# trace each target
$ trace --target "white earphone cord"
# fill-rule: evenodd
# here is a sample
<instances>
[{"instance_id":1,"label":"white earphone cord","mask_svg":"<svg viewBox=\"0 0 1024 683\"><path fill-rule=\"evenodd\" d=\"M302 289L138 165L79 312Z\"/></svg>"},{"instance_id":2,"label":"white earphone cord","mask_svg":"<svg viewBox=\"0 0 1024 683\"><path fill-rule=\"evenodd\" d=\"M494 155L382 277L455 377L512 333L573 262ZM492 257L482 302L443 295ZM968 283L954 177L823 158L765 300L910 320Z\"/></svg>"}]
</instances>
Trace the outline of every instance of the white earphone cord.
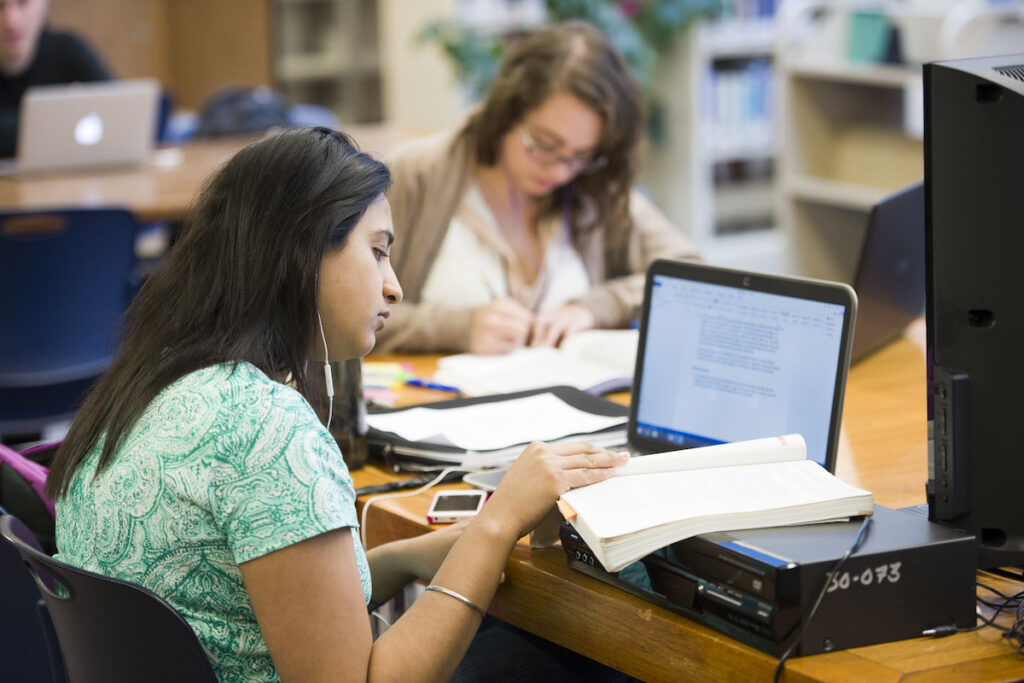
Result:
<instances>
[{"instance_id":1,"label":"white earphone cord","mask_svg":"<svg viewBox=\"0 0 1024 683\"><path fill-rule=\"evenodd\" d=\"M329 411L326 425L329 430L333 416L333 407L334 387L332 370L329 358L327 343L321 317L318 310L317 312L319 329L324 349L324 374Z\"/></svg>"}]
</instances>

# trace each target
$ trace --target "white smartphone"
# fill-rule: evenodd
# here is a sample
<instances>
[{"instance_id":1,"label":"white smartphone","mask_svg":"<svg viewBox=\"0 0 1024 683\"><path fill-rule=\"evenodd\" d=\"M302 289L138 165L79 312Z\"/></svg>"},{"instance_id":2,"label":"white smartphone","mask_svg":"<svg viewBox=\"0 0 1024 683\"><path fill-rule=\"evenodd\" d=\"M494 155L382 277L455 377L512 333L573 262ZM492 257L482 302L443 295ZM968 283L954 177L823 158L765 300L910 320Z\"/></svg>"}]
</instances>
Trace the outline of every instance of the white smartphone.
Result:
<instances>
[{"instance_id":1,"label":"white smartphone","mask_svg":"<svg viewBox=\"0 0 1024 683\"><path fill-rule=\"evenodd\" d=\"M479 512L487 498L488 492L480 490L451 490L449 491L438 491L434 496L427 513L427 521L432 524L438 524L453 523L474 516Z\"/></svg>"}]
</instances>

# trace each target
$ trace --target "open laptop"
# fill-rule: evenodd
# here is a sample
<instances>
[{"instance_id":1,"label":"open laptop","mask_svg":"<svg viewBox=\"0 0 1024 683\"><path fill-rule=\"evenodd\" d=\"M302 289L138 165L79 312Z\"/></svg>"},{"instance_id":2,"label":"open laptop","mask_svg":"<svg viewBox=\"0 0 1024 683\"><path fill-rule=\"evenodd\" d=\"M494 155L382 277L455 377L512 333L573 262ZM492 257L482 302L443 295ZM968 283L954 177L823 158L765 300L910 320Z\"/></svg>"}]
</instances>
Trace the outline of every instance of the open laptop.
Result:
<instances>
[{"instance_id":1,"label":"open laptop","mask_svg":"<svg viewBox=\"0 0 1024 683\"><path fill-rule=\"evenodd\" d=\"M640 452L665 451L795 433L804 435L809 457L833 473L857 302L856 293L846 284L736 270L704 264L658 260L648 268L628 430L629 443Z\"/></svg>"},{"instance_id":2,"label":"open laptop","mask_svg":"<svg viewBox=\"0 0 1024 683\"><path fill-rule=\"evenodd\" d=\"M159 83L153 79L128 79L122 80L33 87L27 90L21 103L16 159L0 168L3 173L29 174L137 164L145 161L154 145L160 90Z\"/></svg>"},{"instance_id":3,"label":"open laptop","mask_svg":"<svg viewBox=\"0 0 1024 683\"><path fill-rule=\"evenodd\" d=\"M851 362L856 363L900 336L909 324L924 314L926 302L925 283L925 203L923 182L918 182L887 197L875 205L870 213L864 242L853 285L859 299L859 309L854 334Z\"/></svg>"},{"instance_id":4,"label":"open laptop","mask_svg":"<svg viewBox=\"0 0 1024 683\"><path fill-rule=\"evenodd\" d=\"M834 472L857 300L854 290L846 284L736 270L699 263L657 260L648 268L627 433L627 448L635 453L651 453L795 433L805 437L808 458ZM466 475L465 482L493 490L502 475L500 471Z\"/></svg>"}]
</instances>

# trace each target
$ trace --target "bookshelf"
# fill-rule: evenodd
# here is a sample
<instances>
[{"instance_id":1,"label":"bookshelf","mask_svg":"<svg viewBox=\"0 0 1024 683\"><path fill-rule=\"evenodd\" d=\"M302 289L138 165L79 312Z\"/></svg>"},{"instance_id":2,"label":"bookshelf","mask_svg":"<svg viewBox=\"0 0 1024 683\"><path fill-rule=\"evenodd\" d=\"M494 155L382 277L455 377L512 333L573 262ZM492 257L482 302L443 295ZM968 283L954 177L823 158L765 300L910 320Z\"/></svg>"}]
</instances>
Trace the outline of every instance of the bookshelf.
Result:
<instances>
[{"instance_id":1,"label":"bookshelf","mask_svg":"<svg viewBox=\"0 0 1024 683\"><path fill-rule=\"evenodd\" d=\"M790 271L800 275L849 282L853 279L870 211L876 202L923 177L923 98L920 66L849 61L844 51L849 35L849 16L856 5L841 2L814 32L816 45L795 45L786 41L789 26L783 26L777 57L782 113L780 120L780 182L777 214L790 238ZM794 22L797 17L784 15L779 21Z\"/></svg>"},{"instance_id":2,"label":"bookshelf","mask_svg":"<svg viewBox=\"0 0 1024 683\"><path fill-rule=\"evenodd\" d=\"M920 180L924 174L923 132L924 106L921 65L929 61L1017 52L1024 46L1024 3L1020 0L789 0L780 7L776 61L780 77L781 129L779 218L791 240L790 270L801 275L851 282L853 278L872 205L895 191ZM898 32L901 64L884 64L881 52L866 58L863 47L871 36L857 32L878 18Z\"/></svg>"},{"instance_id":3,"label":"bookshelf","mask_svg":"<svg viewBox=\"0 0 1024 683\"><path fill-rule=\"evenodd\" d=\"M273 71L276 85L292 102L324 105L333 111L343 123L364 123L381 121L382 115L381 72L378 21L378 2L374 0L273 0Z\"/></svg>"},{"instance_id":4,"label":"bookshelf","mask_svg":"<svg viewBox=\"0 0 1024 683\"><path fill-rule=\"evenodd\" d=\"M776 147L773 120L773 56L775 41L774 2L730 4L720 19L697 22L678 43L658 74L666 114L665 137L652 146L641 180L668 216L688 233L710 262L771 272L783 269L785 248L782 234L774 227Z\"/></svg>"}]
</instances>

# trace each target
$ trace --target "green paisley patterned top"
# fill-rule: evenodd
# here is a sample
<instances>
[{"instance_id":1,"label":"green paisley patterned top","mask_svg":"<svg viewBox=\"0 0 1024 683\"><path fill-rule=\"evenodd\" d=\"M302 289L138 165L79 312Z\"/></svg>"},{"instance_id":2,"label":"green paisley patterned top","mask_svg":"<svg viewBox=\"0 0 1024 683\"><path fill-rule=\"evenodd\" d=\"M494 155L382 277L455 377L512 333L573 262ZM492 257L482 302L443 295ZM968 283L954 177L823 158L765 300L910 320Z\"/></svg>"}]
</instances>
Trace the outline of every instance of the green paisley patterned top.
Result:
<instances>
[{"instance_id":1,"label":"green paisley patterned top","mask_svg":"<svg viewBox=\"0 0 1024 683\"><path fill-rule=\"evenodd\" d=\"M332 529L357 526L353 484L337 446L308 403L294 390L267 377L250 363L213 366L187 375L166 388L143 413L117 454L99 476L94 475L99 446L85 460L73 479L67 495L57 502L57 538L59 558L78 567L141 584L168 600L197 631L220 681L275 681L278 677L257 624L237 565ZM371 585L364 551L353 533L364 594L369 601Z\"/></svg>"}]
</instances>

